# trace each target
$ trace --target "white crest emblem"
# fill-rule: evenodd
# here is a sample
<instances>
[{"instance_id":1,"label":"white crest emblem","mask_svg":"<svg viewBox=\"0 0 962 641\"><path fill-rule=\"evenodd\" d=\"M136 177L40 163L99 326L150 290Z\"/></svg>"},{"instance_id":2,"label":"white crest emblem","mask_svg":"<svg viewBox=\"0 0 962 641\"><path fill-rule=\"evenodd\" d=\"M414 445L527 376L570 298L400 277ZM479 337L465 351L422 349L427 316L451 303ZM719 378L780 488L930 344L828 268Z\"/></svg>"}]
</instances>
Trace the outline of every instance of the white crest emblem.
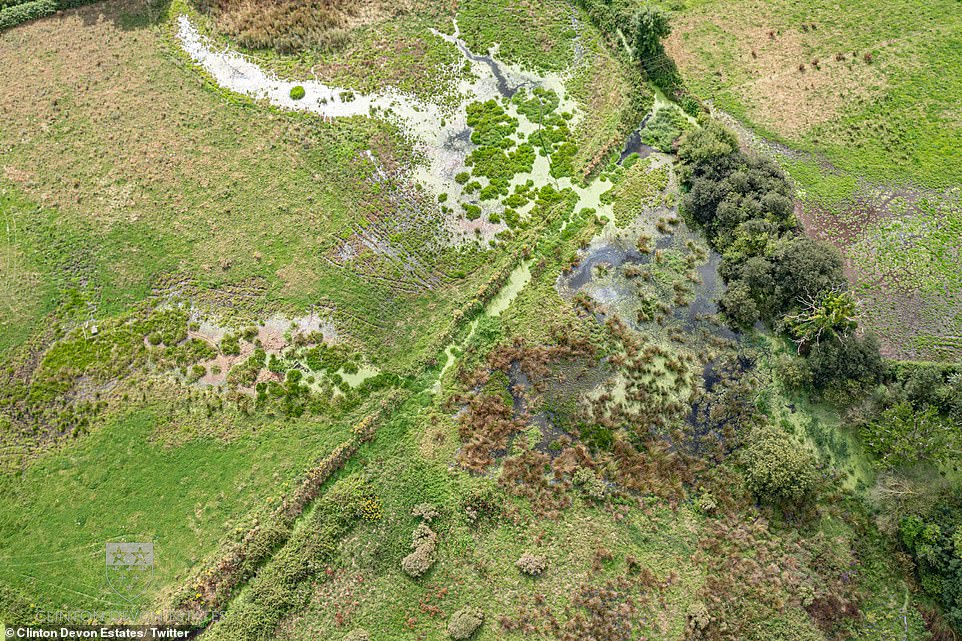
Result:
<instances>
[{"instance_id":1,"label":"white crest emblem","mask_svg":"<svg viewBox=\"0 0 962 641\"><path fill-rule=\"evenodd\" d=\"M145 593L153 577L153 571L154 551L152 542L133 543L129 542L107 542L106 547L106 574L107 582L113 591L126 601L132 602Z\"/></svg>"}]
</instances>

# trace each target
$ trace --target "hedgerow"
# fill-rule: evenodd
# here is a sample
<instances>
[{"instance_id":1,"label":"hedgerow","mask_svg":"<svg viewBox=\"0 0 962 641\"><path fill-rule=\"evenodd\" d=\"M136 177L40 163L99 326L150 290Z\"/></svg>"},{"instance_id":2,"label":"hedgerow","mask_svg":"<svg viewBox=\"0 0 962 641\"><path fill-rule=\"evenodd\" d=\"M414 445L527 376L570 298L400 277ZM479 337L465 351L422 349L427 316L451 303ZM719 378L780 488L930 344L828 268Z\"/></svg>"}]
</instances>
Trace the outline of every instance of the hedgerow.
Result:
<instances>
[{"instance_id":1,"label":"hedgerow","mask_svg":"<svg viewBox=\"0 0 962 641\"><path fill-rule=\"evenodd\" d=\"M53 14L59 10L74 8L94 2L96 0L31 0L24 2L20 0L11 1L0 4L0 30L11 28L25 22Z\"/></svg>"}]
</instances>

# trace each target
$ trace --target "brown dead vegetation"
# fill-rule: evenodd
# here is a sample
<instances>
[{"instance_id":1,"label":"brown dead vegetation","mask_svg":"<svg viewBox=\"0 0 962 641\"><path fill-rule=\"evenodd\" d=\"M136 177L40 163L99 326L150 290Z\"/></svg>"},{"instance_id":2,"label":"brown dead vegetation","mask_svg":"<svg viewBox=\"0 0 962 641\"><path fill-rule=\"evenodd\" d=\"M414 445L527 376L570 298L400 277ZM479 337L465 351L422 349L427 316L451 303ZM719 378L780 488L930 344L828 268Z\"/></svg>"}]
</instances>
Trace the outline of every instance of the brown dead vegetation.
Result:
<instances>
[{"instance_id":1,"label":"brown dead vegetation","mask_svg":"<svg viewBox=\"0 0 962 641\"><path fill-rule=\"evenodd\" d=\"M377 0L323 0L319 2L308 0L201 0L198 5L213 16L218 30L234 39L244 48L259 49L271 48L283 53L291 53L307 49L328 50L336 49L345 43L350 29L405 11L405 2L388 3Z\"/></svg>"}]
</instances>

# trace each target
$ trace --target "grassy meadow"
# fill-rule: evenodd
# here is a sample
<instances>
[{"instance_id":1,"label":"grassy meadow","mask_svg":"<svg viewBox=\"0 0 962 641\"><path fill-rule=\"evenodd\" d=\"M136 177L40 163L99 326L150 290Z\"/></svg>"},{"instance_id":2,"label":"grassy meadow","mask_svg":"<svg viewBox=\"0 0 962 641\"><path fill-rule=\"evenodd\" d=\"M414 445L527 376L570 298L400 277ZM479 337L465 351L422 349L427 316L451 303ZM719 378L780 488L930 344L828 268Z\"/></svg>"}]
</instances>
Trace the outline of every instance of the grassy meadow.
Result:
<instances>
[{"instance_id":1,"label":"grassy meadow","mask_svg":"<svg viewBox=\"0 0 962 641\"><path fill-rule=\"evenodd\" d=\"M348 437L350 424L309 420L278 424L260 417L239 423L230 439L200 437L181 442L175 437L190 419L162 404L135 410L110 420L89 437L38 457L18 476L4 476L0 482L0 575L7 586L17 586L38 608L105 609L128 606L105 583L103 560L105 540L150 541L155 542L155 577L150 592L136 601L139 605L153 603L164 589L185 579L189 571L215 550L224 537L231 537L265 505L278 498L296 477Z\"/></svg>"}]
</instances>

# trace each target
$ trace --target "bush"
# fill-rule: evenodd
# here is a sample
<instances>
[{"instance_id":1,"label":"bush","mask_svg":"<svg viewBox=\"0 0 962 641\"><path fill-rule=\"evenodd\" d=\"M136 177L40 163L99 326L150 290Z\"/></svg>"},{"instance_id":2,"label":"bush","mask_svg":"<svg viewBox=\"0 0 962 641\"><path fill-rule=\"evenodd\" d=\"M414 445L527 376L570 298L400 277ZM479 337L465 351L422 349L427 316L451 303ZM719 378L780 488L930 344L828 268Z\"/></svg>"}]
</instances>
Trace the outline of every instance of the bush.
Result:
<instances>
[{"instance_id":1,"label":"bush","mask_svg":"<svg viewBox=\"0 0 962 641\"><path fill-rule=\"evenodd\" d=\"M665 38L670 34L671 30L667 14L657 9L647 7L635 16L634 23L635 38L634 47L634 53L636 57L643 60L663 54L661 40Z\"/></svg>"},{"instance_id":2,"label":"bush","mask_svg":"<svg viewBox=\"0 0 962 641\"><path fill-rule=\"evenodd\" d=\"M572 480L575 485L579 487L583 495L587 498L594 500L600 501L604 499L607 489L603 480L593 470L586 468L581 468L575 472Z\"/></svg>"},{"instance_id":3,"label":"bush","mask_svg":"<svg viewBox=\"0 0 962 641\"><path fill-rule=\"evenodd\" d=\"M418 578L425 574L433 565L436 559L436 535L426 524L422 523L417 526L412 534L412 544L413 552L404 558L401 563L403 571L413 578Z\"/></svg>"},{"instance_id":4,"label":"bush","mask_svg":"<svg viewBox=\"0 0 962 641\"><path fill-rule=\"evenodd\" d=\"M473 607L468 607L454 613L448 623L448 632L451 637L457 641L462 641L470 638L478 629L482 625L484 618L484 614L480 609Z\"/></svg>"},{"instance_id":5,"label":"bush","mask_svg":"<svg viewBox=\"0 0 962 641\"><path fill-rule=\"evenodd\" d=\"M884 411L877 420L862 426L860 432L868 450L874 454L880 467L887 468L909 465L922 461L933 462L941 462L951 457L959 439L949 423L941 417L935 407L927 406L920 410L915 410L908 402L902 402Z\"/></svg>"},{"instance_id":6,"label":"bush","mask_svg":"<svg viewBox=\"0 0 962 641\"><path fill-rule=\"evenodd\" d=\"M239 340L239 336L230 334L223 337L220 343L220 349L223 355L238 355L241 353Z\"/></svg>"},{"instance_id":7,"label":"bush","mask_svg":"<svg viewBox=\"0 0 962 641\"><path fill-rule=\"evenodd\" d=\"M57 0L35 0L33 1L15 5L4 8L0 11L0 30L10 28L28 21L52 14L58 10L58 4Z\"/></svg>"},{"instance_id":8,"label":"bush","mask_svg":"<svg viewBox=\"0 0 962 641\"><path fill-rule=\"evenodd\" d=\"M711 617L706 605L701 601L694 601L689 605L687 614L689 629L693 631L705 630L711 622Z\"/></svg>"},{"instance_id":9,"label":"bush","mask_svg":"<svg viewBox=\"0 0 962 641\"><path fill-rule=\"evenodd\" d=\"M298 85L293 87L290 91L290 97L294 100L301 100L307 94L303 86Z\"/></svg>"},{"instance_id":10,"label":"bush","mask_svg":"<svg viewBox=\"0 0 962 641\"><path fill-rule=\"evenodd\" d=\"M412 511L412 515L423 519L426 523L430 523L439 516L439 512L433 504L427 503L421 503L414 507Z\"/></svg>"},{"instance_id":11,"label":"bush","mask_svg":"<svg viewBox=\"0 0 962 641\"><path fill-rule=\"evenodd\" d=\"M734 133L715 120L710 120L705 126L691 131L683 135L679 142L678 156L681 161L692 167L711 160L731 154L739 149L738 140Z\"/></svg>"},{"instance_id":12,"label":"bush","mask_svg":"<svg viewBox=\"0 0 962 641\"><path fill-rule=\"evenodd\" d=\"M835 247L804 236L798 236L776 249L772 257L775 286L775 306L782 313L800 306L800 302L806 297L817 297L820 293L832 290L841 290L846 282L843 272L843 263L841 254Z\"/></svg>"},{"instance_id":13,"label":"bush","mask_svg":"<svg viewBox=\"0 0 962 641\"><path fill-rule=\"evenodd\" d=\"M749 437L749 444L743 452L746 480L749 489L761 499L774 504L793 503L800 503L809 498L815 489L817 478L815 456L806 448L801 446L786 433L772 426L766 425L755 430Z\"/></svg>"},{"instance_id":14,"label":"bush","mask_svg":"<svg viewBox=\"0 0 962 641\"><path fill-rule=\"evenodd\" d=\"M805 359L791 356L787 354L780 355L776 362L776 374L779 381L787 390L794 391L802 390L808 388L812 382L812 376L811 371Z\"/></svg>"},{"instance_id":15,"label":"bush","mask_svg":"<svg viewBox=\"0 0 962 641\"><path fill-rule=\"evenodd\" d=\"M880 382L885 369L879 350L878 340L873 335L869 334L863 337L848 335L821 342L813 346L808 356L808 362L811 373L813 387L819 390L825 390L851 380L858 387L870 387Z\"/></svg>"},{"instance_id":16,"label":"bush","mask_svg":"<svg viewBox=\"0 0 962 641\"><path fill-rule=\"evenodd\" d=\"M720 309L725 315L730 325L736 328L746 328L750 327L759 320L760 315L750 287L744 281L738 280L731 283L719 303Z\"/></svg>"},{"instance_id":17,"label":"bush","mask_svg":"<svg viewBox=\"0 0 962 641\"><path fill-rule=\"evenodd\" d=\"M671 151L672 145L678 137L691 128L691 124L679 108L673 106L659 109L641 133L641 138L644 143L665 152Z\"/></svg>"},{"instance_id":18,"label":"bush","mask_svg":"<svg viewBox=\"0 0 962 641\"><path fill-rule=\"evenodd\" d=\"M524 574L531 576L539 576L547 569L547 561L546 557L525 552L515 563L516 567Z\"/></svg>"}]
</instances>

